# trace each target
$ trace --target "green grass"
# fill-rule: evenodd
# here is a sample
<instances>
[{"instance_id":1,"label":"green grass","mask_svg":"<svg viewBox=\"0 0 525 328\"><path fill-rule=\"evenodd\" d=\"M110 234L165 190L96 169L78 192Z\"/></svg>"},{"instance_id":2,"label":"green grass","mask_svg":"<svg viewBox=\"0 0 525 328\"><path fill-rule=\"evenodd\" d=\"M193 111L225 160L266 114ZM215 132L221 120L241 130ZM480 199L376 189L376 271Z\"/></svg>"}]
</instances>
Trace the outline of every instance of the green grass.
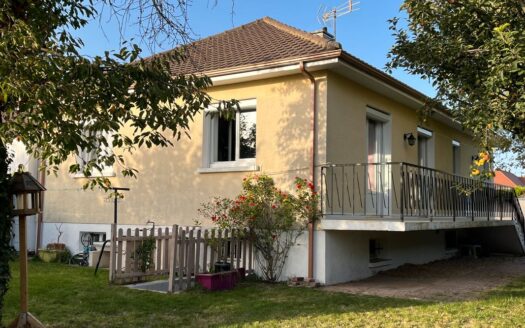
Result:
<instances>
[{"instance_id":1,"label":"green grass","mask_svg":"<svg viewBox=\"0 0 525 328\"><path fill-rule=\"evenodd\" d=\"M170 295L133 290L108 284L106 270L94 277L92 269L55 264L30 262L30 311L48 327L174 327L239 326L302 327L306 326L325 327L352 327L359 326L382 327L419 327L423 326L440 327L516 327L525 326L525 279L520 279L502 289L488 293L478 300L457 302L431 302L350 295L303 288L290 288L284 285L246 282L231 291L211 293L196 289L179 294ZM4 311L4 325L16 316L18 304L18 266L15 262L12 266L13 276Z\"/></svg>"}]
</instances>

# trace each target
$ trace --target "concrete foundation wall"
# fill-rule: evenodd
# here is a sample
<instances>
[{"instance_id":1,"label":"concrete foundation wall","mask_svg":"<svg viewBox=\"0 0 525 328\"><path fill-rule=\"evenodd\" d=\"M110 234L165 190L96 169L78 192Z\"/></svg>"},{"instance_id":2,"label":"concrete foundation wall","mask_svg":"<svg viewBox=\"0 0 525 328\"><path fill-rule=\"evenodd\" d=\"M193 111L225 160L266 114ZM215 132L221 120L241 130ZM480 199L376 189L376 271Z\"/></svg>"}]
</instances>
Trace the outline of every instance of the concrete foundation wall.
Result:
<instances>
[{"instance_id":1,"label":"concrete foundation wall","mask_svg":"<svg viewBox=\"0 0 525 328\"><path fill-rule=\"evenodd\" d=\"M42 247L45 248L47 244L56 242L58 234L57 226L60 226L60 229L63 233L60 239L60 242L65 244L72 253L78 253L83 251L83 247L81 243L80 238L82 232L105 233L106 235L106 239L110 239L111 235L111 224L92 224L70 223L65 223L43 222ZM125 230L129 228L133 229L138 228L140 229L145 228L150 228L153 226L139 225L121 225L117 226ZM164 228L167 226L154 226L157 228Z\"/></svg>"},{"instance_id":2,"label":"concrete foundation wall","mask_svg":"<svg viewBox=\"0 0 525 328\"><path fill-rule=\"evenodd\" d=\"M444 231L391 232L357 231L326 231L326 261L325 266L326 276L322 283L331 284L363 279L371 276L380 271L391 269L407 263L420 264L450 257L445 248ZM379 257L388 261L371 264L369 256L369 239L374 239L378 241L383 249L379 251Z\"/></svg>"},{"instance_id":3,"label":"concrete foundation wall","mask_svg":"<svg viewBox=\"0 0 525 328\"><path fill-rule=\"evenodd\" d=\"M28 251L36 251L36 241L37 231L36 220L36 216L28 216L26 219L26 229L27 247ZM12 228L13 233L13 237L11 241L11 245L15 250L19 251L19 226L18 217L13 218L13 224Z\"/></svg>"},{"instance_id":4,"label":"concrete foundation wall","mask_svg":"<svg viewBox=\"0 0 525 328\"><path fill-rule=\"evenodd\" d=\"M284 281L292 277L307 277L308 273L308 233L306 230L298 239L295 245L290 250L281 275L280 280ZM314 277L320 281L325 281L326 271L325 262L326 256L325 252L326 246L326 232L317 230L314 235Z\"/></svg>"}]
</instances>

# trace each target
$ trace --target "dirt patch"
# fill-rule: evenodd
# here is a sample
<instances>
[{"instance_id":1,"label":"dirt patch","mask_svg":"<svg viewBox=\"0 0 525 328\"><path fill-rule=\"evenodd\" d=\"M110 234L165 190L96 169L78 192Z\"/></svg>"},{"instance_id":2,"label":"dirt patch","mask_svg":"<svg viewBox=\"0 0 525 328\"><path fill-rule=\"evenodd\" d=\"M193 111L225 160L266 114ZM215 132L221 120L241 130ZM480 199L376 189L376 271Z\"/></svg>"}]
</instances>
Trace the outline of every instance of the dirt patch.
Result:
<instances>
[{"instance_id":1,"label":"dirt patch","mask_svg":"<svg viewBox=\"0 0 525 328\"><path fill-rule=\"evenodd\" d=\"M439 300L463 300L477 297L481 293L506 284L514 279L525 275L525 257L488 257L477 259L468 259L464 258L438 261L423 265L405 265L393 270L385 271L365 280L323 287L324 290L357 294L416 299Z\"/></svg>"}]
</instances>

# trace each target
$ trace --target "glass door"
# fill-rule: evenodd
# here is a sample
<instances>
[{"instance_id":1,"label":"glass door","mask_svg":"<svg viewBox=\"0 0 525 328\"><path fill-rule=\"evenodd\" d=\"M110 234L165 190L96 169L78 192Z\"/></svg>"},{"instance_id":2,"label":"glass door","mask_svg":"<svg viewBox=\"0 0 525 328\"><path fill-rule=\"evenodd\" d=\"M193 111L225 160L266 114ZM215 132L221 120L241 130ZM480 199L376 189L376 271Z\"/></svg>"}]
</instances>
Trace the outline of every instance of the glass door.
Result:
<instances>
[{"instance_id":1,"label":"glass door","mask_svg":"<svg viewBox=\"0 0 525 328\"><path fill-rule=\"evenodd\" d=\"M367 164L365 182L366 180L366 202L365 215L382 215L385 211L386 205L384 166L385 157L384 146L384 123L367 118Z\"/></svg>"}]
</instances>

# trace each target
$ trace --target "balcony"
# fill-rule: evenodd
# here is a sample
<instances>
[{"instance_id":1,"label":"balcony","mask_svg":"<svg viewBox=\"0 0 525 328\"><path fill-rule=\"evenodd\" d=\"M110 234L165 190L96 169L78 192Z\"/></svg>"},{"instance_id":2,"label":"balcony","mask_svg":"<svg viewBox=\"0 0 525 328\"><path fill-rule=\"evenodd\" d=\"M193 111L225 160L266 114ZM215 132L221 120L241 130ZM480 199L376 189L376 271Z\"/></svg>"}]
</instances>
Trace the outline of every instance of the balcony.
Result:
<instances>
[{"instance_id":1,"label":"balcony","mask_svg":"<svg viewBox=\"0 0 525 328\"><path fill-rule=\"evenodd\" d=\"M321 168L321 189L323 221L322 225L326 229L391 230L398 231L490 226L511 225L517 222L523 229L523 216L513 189L503 186L454 175L434 169L401 162L390 163L363 163L326 165Z\"/></svg>"}]
</instances>

